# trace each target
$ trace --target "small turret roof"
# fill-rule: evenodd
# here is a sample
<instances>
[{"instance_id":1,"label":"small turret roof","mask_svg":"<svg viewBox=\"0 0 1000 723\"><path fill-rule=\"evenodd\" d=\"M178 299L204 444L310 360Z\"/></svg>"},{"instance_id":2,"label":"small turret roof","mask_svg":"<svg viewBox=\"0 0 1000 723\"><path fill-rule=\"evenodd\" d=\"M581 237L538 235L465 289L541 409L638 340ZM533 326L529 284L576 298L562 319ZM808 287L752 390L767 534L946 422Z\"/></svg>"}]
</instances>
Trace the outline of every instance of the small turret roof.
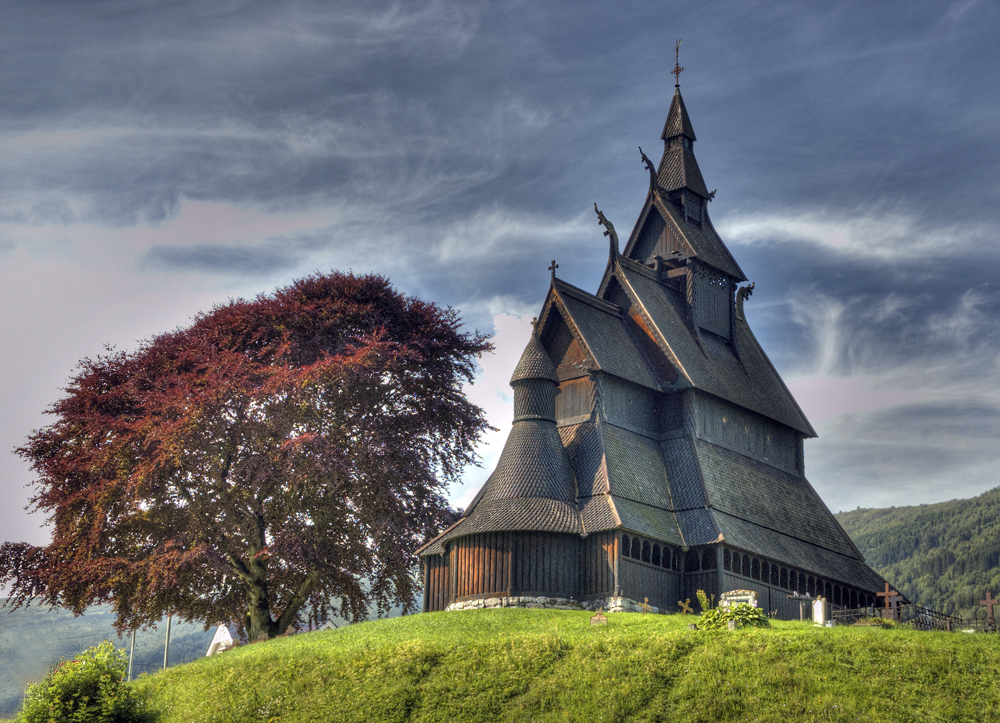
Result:
<instances>
[{"instance_id":1,"label":"small turret roof","mask_svg":"<svg viewBox=\"0 0 1000 723\"><path fill-rule=\"evenodd\" d=\"M538 338L537 332L533 331L532 335L521 356L510 380L512 385L516 382L528 379L543 379L558 382L558 378L555 367L544 347Z\"/></svg>"},{"instance_id":2,"label":"small turret roof","mask_svg":"<svg viewBox=\"0 0 1000 723\"><path fill-rule=\"evenodd\" d=\"M685 136L694 141L696 137L678 86L676 88L661 137L665 141L673 137L680 136Z\"/></svg>"}]
</instances>

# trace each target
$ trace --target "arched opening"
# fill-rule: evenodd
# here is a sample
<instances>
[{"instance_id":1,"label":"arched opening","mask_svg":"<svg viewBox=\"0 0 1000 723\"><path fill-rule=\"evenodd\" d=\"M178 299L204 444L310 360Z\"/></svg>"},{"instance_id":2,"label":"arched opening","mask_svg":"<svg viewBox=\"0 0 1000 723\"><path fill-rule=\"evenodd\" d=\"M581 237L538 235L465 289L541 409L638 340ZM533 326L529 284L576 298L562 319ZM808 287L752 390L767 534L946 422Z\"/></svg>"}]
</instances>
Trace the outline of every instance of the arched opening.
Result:
<instances>
[{"instance_id":1,"label":"arched opening","mask_svg":"<svg viewBox=\"0 0 1000 723\"><path fill-rule=\"evenodd\" d=\"M816 588L815 583L815 579L810 575L807 580L807 594L811 597L815 596Z\"/></svg>"},{"instance_id":2,"label":"arched opening","mask_svg":"<svg viewBox=\"0 0 1000 723\"><path fill-rule=\"evenodd\" d=\"M637 538L632 538L631 551L630 556L634 559L641 559L641 541Z\"/></svg>"},{"instance_id":3,"label":"arched opening","mask_svg":"<svg viewBox=\"0 0 1000 723\"><path fill-rule=\"evenodd\" d=\"M760 580L761 576L761 569L759 560L757 558L753 558L751 565L751 575L752 579Z\"/></svg>"},{"instance_id":4,"label":"arched opening","mask_svg":"<svg viewBox=\"0 0 1000 723\"><path fill-rule=\"evenodd\" d=\"M779 584L781 588L785 589L789 589L788 576L788 572L786 568L781 568L780 573Z\"/></svg>"},{"instance_id":5,"label":"arched opening","mask_svg":"<svg viewBox=\"0 0 1000 723\"><path fill-rule=\"evenodd\" d=\"M777 565L772 564L770 567L770 581L771 585L775 586L779 586L779 569Z\"/></svg>"},{"instance_id":6,"label":"arched opening","mask_svg":"<svg viewBox=\"0 0 1000 723\"><path fill-rule=\"evenodd\" d=\"M655 566L660 566L661 562L661 549L658 544L654 544L652 548L651 564Z\"/></svg>"},{"instance_id":7,"label":"arched opening","mask_svg":"<svg viewBox=\"0 0 1000 723\"><path fill-rule=\"evenodd\" d=\"M723 557L724 559L724 571L732 571L732 556L731 552L725 548Z\"/></svg>"},{"instance_id":8,"label":"arched opening","mask_svg":"<svg viewBox=\"0 0 1000 723\"><path fill-rule=\"evenodd\" d=\"M750 557L744 554L742 557L741 574L746 577L750 577L751 571L751 566Z\"/></svg>"},{"instance_id":9,"label":"arched opening","mask_svg":"<svg viewBox=\"0 0 1000 723\"><path fill-rule=\"evenodd\" d=\"M678 550L674 550L672 557L672 569L679 572L681 569L681 552Z\"/></svg>"},{"instance_id":10,"label":"arched opening","mask_svg":"<svg viewBox=\"0 0 1000 723\"><path fill-rule=\"evenodd\" d=\"M701 563L701 570L715 570L717 566L716 563L716 549L708 549L703 551Z\"/></svg>"},{"instance_id":11,"label":"arched opening","mask_svg":"<svg viewBox=\"0 0 1000 723\"><path fill-rule=\"evenodd\" d=\"M700 556L698 552L694 550L690 550L686 555L685 562L685 572L694 572L700 570Z\"/></svg>"},{"instance_id":12,"label":"arched opening","mask_svg":"<svg viewBox=\"0 0 1000 723\"><path fill-rule=\"evenodd\" d=\"M624 558L630 556L630 539L628 535L623 534L621 538L621 554Z\"/></svg>"},{"instance_id":13,"label":"arched opening","mask_svg":"<svg viewBox=\"0 0 1000 723\"><path fill-rule=\"evenodd\" d=\"M842 605L841 598L841 589L839 585L834 585L833 590L833 594L832 599L835 605Z\"/></svg>"},{"instance_id":14,"label":"arched opening","mask_svg":"<svg viewBox=\"0 0 1000 723\"><path fill-rule=\"evenodd\" d=\"M867 602L866 603L868 607L874 607L874 599L870 594L867 598Z\"/></svg>"},{"instance_id":15,"label":"arched opening","mask_svg":"<svg viewBox=\"0 0 1000 723\"><path fill-rule=\"evenodd\" d=\"M662 553L662 567L669 569L673 569L673 565L674 549L664 546Z\"/></svg>"},{"instance_id":16,"label":"arched opening","mask_svg":"<svg viewBox=\"0 0 1000 723\"><path fill-rule=\"evenodd\" d=\"M858 600L856 591L852 589L850 592L849 601L849 608L858 608Z\"/></svg>"},{"instance_id":17,"label":"arched opening","mask_svg":"<svg viewBox=\"0 0 1000 723\"><path fill-rule=\"evenodd\" d=\"M830 582L825 582L824 587L824 596L828 600L832 600L833 595L833 591L832 586Z\"/></svg>"},{"instance_id":18,"label":"arched opening","mask_svg":"<svg viewBox=\"0 0 1000 723\"><path fill-rule=\"evenodd\" d=\"M798 573L798 580L797 591L800 594L806 594L807 590L806 577L804 573Z\"/></svg>"},{"instance_id":19,"label":"arched opening","mask_svg":"<svg viewBox=\"0 0 1000 723\"><path fill-rule=\"evenodd\" d=\"M761 561L761 578L762 582L767 583L769 582L770 574L770 568L769 564L765 561Z\"/></svg>"},{"instance_id":20,"label":"arched opening","mask_svg":"<svg viewBox=\"0 0 1000 723\"><path fill-rule=\"evenodd\" d=\"M643 541L641 549L641 561L649 563L651 560L651 547L649 541Z\"/></svg>"}]
</instances>

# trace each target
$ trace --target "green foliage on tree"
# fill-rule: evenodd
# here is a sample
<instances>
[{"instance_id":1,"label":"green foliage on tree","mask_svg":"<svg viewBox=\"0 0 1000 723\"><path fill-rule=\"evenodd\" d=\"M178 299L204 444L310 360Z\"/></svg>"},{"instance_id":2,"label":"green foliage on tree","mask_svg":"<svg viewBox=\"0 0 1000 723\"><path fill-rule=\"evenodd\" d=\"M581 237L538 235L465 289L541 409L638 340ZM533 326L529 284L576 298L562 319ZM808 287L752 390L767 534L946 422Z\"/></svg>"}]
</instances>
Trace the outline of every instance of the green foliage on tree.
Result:
<instances>
[{"instance_id":1,"label":"green foliage on tree","mask_svg":"<svg viewBox=\"0 0 1000 723\"><path fill-rule=\"evenodd\" d=\"M928 505L881 509L862 509L836 514L838 520L864 555L867 562L912 601L938 611L967 618L985 613L979 602L988 590L996 598L1000 593L1000 487L975 498Z\"/></svg>"},{"instance_id":2,"label":"green foliage on tree","mask_svg":"<svg viewBox=\"0 0 1000 723\"><path fill-rule=\"evenodd\" d=\"M39 683L29 687L25 704L17 721L23 723L132 723L149 719L144 701L124 680L127 670L127 655L108 640L81 653L75 659L62 662Z\"/></svg>"}]
</instances>

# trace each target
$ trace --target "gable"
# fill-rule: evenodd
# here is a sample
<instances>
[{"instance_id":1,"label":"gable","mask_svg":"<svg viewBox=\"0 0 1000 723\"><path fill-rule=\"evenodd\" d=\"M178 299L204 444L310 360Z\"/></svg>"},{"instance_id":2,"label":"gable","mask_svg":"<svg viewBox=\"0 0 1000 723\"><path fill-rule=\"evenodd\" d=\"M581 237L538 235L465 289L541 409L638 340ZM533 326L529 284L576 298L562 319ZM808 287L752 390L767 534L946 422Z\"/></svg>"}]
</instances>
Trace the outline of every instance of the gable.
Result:
<instances>
[{"instance_id":1,"label":"gable","mask_svg":"<svg viewBox=\"0 0 1000 723\"><path fill-rule=\"evenodd\" d=\"M556 313L546 325L541 337L543 345L556 368L557 377L561 380L566 380L587 375L585 366L589 356L574 335L560 313Z\"/></svg>"},{"instance_id":2,"label":"gable","mask_svg":"<svg viewBox=\"0 0 1000 723\"><path fill-rule=\"evenodd\" d=\"M635 267L635 262L622 261L618 267L622 283L627 283L631 293L640 301L645 314L666 347L665 352L678 369L695 387L793 428L807 436L816 436L814 431L745 323L739 320L734 328L739 358L731 344L707 334L700 342L696 337L686 310L687 302L679 296L678 292L651 278L647 269Z\"/></svg>"},{"instance_id":3,"label":"gable","mask_svg":"<svg viewBox=\"0 0 1000 723\"><path fill-rule=\"evenodd\" d=\"M661 381L671 385L675 384L679 377L677 369L673 366L659 345L653 331L642 313L633 303L616 279L611 278L603 295L624 310L623 320L647 362Z\"/></svg>"}]
</instances>

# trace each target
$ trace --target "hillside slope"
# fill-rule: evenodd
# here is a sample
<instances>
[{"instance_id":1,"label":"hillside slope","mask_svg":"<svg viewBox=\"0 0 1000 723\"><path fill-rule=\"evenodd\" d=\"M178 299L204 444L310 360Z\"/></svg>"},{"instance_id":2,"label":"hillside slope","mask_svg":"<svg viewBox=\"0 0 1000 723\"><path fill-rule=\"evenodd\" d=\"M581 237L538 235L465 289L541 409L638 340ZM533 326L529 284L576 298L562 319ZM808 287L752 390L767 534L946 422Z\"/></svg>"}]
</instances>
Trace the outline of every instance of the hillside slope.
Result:
<instances>
[{"instance_id":1,"label":"hillside slope","mask_svg":"<svg viewBox=\"0 0 1000 723\"><path fill-rule=\"evenodd\" d=\"M1000 487L974 498L927 505L882 509L860 509L836 514L837 518L866 558L867 562L912 600L936 610L965 617L983 613L978 603L989 590L996 598L1000 593Z\"/></svg>"},{"instance_id":2,"label":"hillside slope","mask_svg":"<svg viewBox=\"0 0 1000 723\"><path fill-rule=\"evenodd\" d=\"M690 615L607 614L607 625L592 627L586 612L545 610L489 609L448 613L429 613L366 623L335 631L310 633L248 646L141 679L135 686L148 695L158 723L270 721L392 722L417 721L460 723L507 721L712 721L793 721L884 722L1000 720L999 636L840 627L819 629L809 623L777 622L772 630L689 631Z\"/></svg>"},{"instance_id":3,"label":"hillside slope","mask_svg":"<svg viewBox=\"0 0 1000 723\"><path fill-rule=\"evenodd\" d=\"M6 599L0 597L0 717L12 715L20 708L26 684L42 679L52 664L64 658L71 658L79 651L107 639L128 650L129 639L118 639L113 625L114 615L110 607L102 606L90 609L83 616L75 617L70 611L59 608L51 609L34 606L13 611L2 606ZM205 631L201 625L178 623L175 619L171 633L170 666L204 657L215 628ZM140 632L137 637L133 667L135 674L160 670L163 662L166 620L157 629Z\"/></svg>"}]
</instances>

